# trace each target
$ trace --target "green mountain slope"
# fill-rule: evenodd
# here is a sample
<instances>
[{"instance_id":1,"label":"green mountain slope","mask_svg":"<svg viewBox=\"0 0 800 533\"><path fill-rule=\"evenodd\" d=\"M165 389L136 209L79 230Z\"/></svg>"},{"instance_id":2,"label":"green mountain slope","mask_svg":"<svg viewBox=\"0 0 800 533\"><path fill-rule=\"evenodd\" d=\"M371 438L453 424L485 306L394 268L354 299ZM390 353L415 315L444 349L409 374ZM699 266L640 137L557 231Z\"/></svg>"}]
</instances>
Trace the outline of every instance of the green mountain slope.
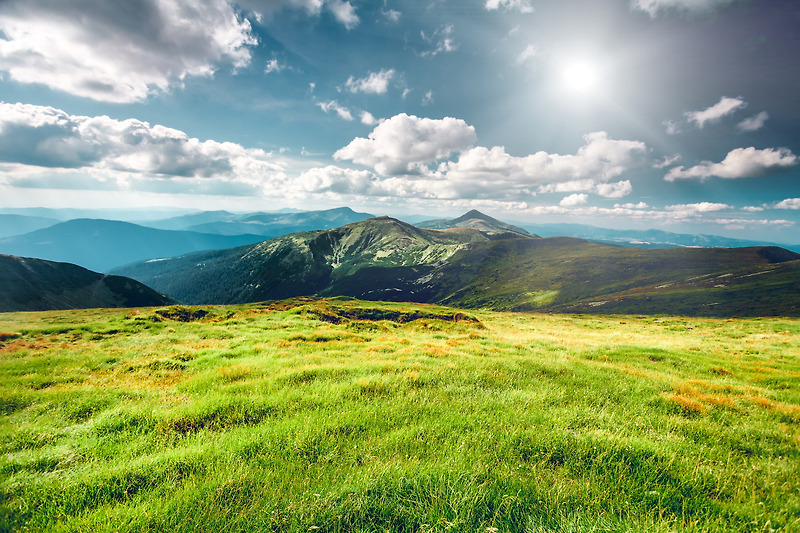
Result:
<instances>
[{"instance_id":1,"label":"green mountain slope","mask_svg":"<svg viewBox=\"0 0 800 533\"><path fill-rule=\"evenodd\" d=\"M504 232L488 234L472 228L427 231L387 217L380 217L330 230L294 234L250 246L128 266L118 271L187 303L242 303L304 295L345 296L376 300L440 303L470 308L572 312L678 313L698 315L800 315L800 280L800 255L773 246L730 249L639 249L604 245L567 237L533 238ZM727 280L707 286L698 280ZM719 285L727 283L731 286L725 293Z\"/></svg>"},{"instance_id":2,"label":"green mountain slope","mask_svg":"<svg viewBox=\"0 0 800 533\"><path fill-rule=\"evenodd\" d=\"M477 230L466 228L447 231L438 231L421 229L387 217L379 217L334 229L297 233L248 246L132 265L116 270L187 303L237 303L312 294L350 277L365 268L393 268L440 264L468 243L488 241L488 237Z\"/></svg>"},{"instance_id":3,"label":"green mountain slope","mask_svg":"<svg viewBox=\"0 0 800 533\"><path fill-rule=\"evenodd\" d=\"M93 272L73 264L52 262L43 260L4 255L0 255L0 312L57 310L66 309L154 306L172 303L171 299L160 294L132 279L118 276L110 276Z\"/></svg>"}]
</instances>

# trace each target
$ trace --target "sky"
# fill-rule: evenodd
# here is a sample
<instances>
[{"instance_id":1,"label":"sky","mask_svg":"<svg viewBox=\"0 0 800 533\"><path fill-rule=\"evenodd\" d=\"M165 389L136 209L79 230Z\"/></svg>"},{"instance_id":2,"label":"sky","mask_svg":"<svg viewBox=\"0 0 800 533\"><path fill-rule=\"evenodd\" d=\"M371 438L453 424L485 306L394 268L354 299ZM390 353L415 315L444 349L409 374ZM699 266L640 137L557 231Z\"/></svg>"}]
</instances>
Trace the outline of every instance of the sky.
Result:
<instances>
[{"instance_id":1,"label":"sky","mask_svg":"<svg viewBox=\"0 0 800 533\"><path fill-rule=\"evenodd\" d=\"M0 207L134 208L146 206L243 211L348 207L380 215L428 214L435 219L477 209L500 219L535 223L572 222L615 228L658 229L799 244L800 240L800 2L791 0L0 0Z\"/></svg>"}]
</instances>

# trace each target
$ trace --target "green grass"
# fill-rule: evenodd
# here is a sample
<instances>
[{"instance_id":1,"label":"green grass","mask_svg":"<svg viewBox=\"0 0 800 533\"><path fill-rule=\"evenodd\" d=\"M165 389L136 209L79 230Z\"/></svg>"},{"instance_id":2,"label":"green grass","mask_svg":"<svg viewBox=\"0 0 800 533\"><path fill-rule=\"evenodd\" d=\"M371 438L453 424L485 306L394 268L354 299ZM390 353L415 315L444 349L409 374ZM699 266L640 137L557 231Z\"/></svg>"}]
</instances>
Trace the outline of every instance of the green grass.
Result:
<instances>
[{"instance_id":1,"label":"green grass","mask_svg":"<svg viewBox=\"0 0 800 533\"><path fill-rule=\"evenodd\" d=\"M301 299L268 305L0 314L0 531L359 531L696 532L800 531L800 319L700 319L679 317L542 315L460 311L437 306Z\"/></svg>"}]
</instances>

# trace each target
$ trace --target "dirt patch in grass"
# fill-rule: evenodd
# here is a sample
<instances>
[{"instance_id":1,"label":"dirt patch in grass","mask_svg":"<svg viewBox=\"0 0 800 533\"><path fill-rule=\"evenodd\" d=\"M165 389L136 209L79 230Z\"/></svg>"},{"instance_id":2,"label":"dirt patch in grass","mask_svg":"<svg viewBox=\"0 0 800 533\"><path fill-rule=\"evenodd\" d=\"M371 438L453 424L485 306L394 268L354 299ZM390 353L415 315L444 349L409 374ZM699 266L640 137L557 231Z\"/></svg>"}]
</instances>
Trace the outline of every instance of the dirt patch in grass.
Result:
<instances>
[{"instance_id":1,"label":"dirt patch in grass","mask_svg":"<svg viewBox=\"0 0 800 533\"><path fill-rule=\"evenodd\" d=\"M164 319L185 322L189 322L201 320L205 318L209 315L209 311L201 308L192 308L180 306L174 306L169 308L156 310L155 314Z\"/></svg>"}]
</instances>

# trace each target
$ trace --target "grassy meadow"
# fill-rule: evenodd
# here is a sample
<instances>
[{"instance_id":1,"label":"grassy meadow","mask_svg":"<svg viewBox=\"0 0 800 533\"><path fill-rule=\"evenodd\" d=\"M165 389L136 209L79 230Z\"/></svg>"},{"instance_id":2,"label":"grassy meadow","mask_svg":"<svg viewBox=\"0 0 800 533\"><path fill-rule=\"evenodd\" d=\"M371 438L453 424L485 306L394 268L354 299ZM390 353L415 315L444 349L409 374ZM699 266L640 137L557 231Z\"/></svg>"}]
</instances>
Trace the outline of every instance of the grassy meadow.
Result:
<instances>
[{"instance_id":1,"label":"grassy meadow","mask_svg":"<svg viewBox=\"0 0 800 533\"><path fill-rule=\"evenodd\" d=\"M72 311L0 314L0 531L439 532L800 532L800 319L716 319L640 316L582 316L461 311L436 306L332 300L295 300L242 306Z\"/></svg>"}]
</instances>

